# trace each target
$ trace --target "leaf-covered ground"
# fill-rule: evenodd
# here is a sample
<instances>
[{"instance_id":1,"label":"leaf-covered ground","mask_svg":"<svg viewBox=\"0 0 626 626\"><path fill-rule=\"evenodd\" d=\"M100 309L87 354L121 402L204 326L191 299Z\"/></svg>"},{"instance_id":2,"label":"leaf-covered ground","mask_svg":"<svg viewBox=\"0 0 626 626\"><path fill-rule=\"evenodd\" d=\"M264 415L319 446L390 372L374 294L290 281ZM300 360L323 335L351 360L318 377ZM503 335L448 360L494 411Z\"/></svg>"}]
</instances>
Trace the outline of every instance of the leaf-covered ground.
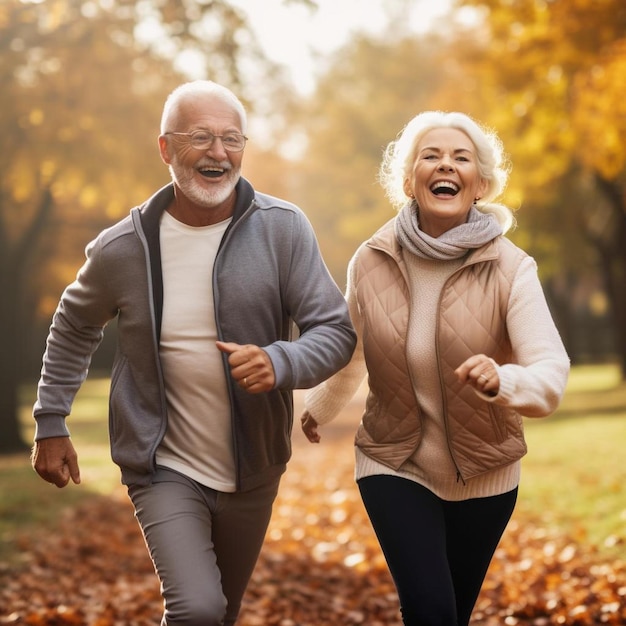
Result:
<instances>
[{"instance_id":1,"label":"leaf-covered ground","mask_svg":"<svg viewBox=\"0 0 626 626\"><path fill-rule=\"evenodd\" d=\"M298 432L294 436L294 457L283 480L267 539L247 594L238 626L333 626L357 624L368 626L401 626L395 591L354 485L351 444L352 427L325 429L321 445L309 445ZM75 626L155 626L160 622L161 606L158 584L124 492L106 498L93 498L66 514L54 534L43 530L17 536L23 564L0 569L0 624ZM473 624L484 626L626 624L626 564L622 561L604 563L594 549L524 518L516 512L493 562L475 611Z\"/></svg>"}]
</instances>

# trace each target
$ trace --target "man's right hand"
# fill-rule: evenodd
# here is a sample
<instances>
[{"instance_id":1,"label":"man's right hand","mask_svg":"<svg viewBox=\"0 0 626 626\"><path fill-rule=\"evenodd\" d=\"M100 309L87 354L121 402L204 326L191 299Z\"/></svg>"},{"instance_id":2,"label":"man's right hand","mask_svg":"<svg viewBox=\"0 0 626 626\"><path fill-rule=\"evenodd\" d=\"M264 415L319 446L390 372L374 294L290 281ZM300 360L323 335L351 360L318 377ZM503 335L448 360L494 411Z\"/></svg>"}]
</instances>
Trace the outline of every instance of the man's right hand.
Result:
<instances>
[{"instance_id":1,"label":"man's right hand","mask_svg":"<svg viewBox=\"0 0 626 626\"><path fill-rule=\"evenodd\" d=\"M67 485L70 479L76 484L80 484L80 474L76 452L69 437L65 436L43 439L35 442L31 458L33 467L38 474L45 480L61 488Z\"/></svg>"}]
</instances>

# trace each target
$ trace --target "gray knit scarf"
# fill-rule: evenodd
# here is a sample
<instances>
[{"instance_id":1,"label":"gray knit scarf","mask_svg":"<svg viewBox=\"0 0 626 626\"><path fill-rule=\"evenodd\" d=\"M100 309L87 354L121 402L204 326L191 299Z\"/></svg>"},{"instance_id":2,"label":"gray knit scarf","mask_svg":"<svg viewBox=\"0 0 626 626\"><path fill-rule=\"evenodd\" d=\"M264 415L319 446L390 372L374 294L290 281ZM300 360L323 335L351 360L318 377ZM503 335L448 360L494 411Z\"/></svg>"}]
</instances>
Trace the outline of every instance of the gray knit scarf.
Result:
<instances>
[{"instance_id":1,"label":"gray knit scarf","mask_svg":"<svg viewBox=\"0 0 626 626\"><path fill-rule=\"evenodd\" d=\"M502 234L503 230L494 215L482 213L473 206L469 210L467 222L451 229L437 238L432 237L422 231L419 226L417 202L413 201L404 206L398 213L395 223L395 233L401 247L418 256L426 259L445 260L456 259L465 255L468 250L478 248Z\"/></svg>"}]
</instances>

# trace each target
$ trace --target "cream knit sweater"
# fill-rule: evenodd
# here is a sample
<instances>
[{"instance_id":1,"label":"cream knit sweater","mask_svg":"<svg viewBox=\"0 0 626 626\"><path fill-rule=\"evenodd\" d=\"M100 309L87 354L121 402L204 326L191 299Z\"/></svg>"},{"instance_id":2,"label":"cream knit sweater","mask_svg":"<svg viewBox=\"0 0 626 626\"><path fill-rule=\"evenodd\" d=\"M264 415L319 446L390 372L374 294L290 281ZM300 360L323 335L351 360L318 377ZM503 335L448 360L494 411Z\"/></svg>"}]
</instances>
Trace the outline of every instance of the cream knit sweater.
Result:
<instances>
[{"instance_id":1,"label":"cream knit sweater","mask_svg":"<svg viewBox=\"0 0 626 626\"><path fill-rule=\"evenodd\" d=\"M447 446L442 415L442 397L436 364L435 333L438 300L445 281L462 263L462 259L443 262L423 259L403 250L411 287L410 317L406 347L409 369L418 375L412 376L423 419L423 437L420 445L408 462L397 472L356 450L356 479L378 474L398 475L420 483L445 500L459 500L496 495L512 490L519 484L521 462L517 462L471 479L465 484L459 481ZM494 401L514 408L523 406L531 416L534 403L539 403L544 379L564 389L569 369L569 360L546 304L533 259L528 257L521 264L512 286L507 325L517 364L497 367L501 382L500 394ZM367 374L362 345L362 325L355 295L350 289L354 282L349 275L347 298L353 323L359 337L355 352L349 365L306 395L305 407L320 425L331 422L351 399ZM554 369L554 354L563 355L561 368ZM549 357L550 367L542 367L542 357Z\"/></svg>"}]
</instances>

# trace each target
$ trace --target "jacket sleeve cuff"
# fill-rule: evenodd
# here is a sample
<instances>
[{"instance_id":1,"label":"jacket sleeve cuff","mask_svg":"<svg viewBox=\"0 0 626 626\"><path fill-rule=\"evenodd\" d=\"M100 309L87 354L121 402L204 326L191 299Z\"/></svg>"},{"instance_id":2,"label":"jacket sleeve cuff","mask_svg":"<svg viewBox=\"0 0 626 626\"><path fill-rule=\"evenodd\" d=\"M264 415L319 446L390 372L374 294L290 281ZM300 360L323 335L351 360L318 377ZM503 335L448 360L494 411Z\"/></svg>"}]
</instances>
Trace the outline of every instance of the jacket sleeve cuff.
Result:
<instances>
[{"instance_id":1,"label":"jacket sleeve cuff","mask_svg":"<svg viewBox=\"0 0 626 626\"><path fill-rule=\"evenodd\" d=\"M279 348L274 344L268 346L264 346L263 349L269 356L274 371L275 381L274 388L276 389L291 388L293 379L292 369L288 359L284 351Z\"/></svg>"},{"instance_id":2,"label":"jacket sleeve cuff","mask_svg":"<svg viewBox=\"0 0 626 626\"><path fill-rule=\"evenodd\" d=\"M34 439L36 441L54 437L71 436L66 424L65 416L52 414L43 414L36 417L36 425Z\"/></svg>"}]
</instances>

